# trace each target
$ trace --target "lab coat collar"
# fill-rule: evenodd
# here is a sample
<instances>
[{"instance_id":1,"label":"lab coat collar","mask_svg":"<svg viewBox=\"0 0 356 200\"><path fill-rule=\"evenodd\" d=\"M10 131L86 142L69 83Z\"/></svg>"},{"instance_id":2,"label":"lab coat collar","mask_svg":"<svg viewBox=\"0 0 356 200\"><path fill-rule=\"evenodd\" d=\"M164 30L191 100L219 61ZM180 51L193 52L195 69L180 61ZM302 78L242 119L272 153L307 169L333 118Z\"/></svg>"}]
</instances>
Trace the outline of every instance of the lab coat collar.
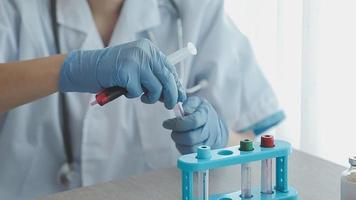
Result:
<instances>
[{"instance_id":1,"label":"lab coat collar","mask_svg":"<svg viewBox=\"0 0 356 200\"><path fill-rule=\"evenodd\" d=\"M65 27L84 33L88 33L90 25L93 21L90 8L89 5L86 0L57 0L57 23Z\"/></svg>"},{"instance_id":2,"label":"lab coat collar","mask_svg":"<svg viewBox=\"0 0 356 200\"><path fill-rule=\"evenodd\" d=\"M120 16L118 21L113 32L112 38L109 45L114 44L130 41L135 39L133 36L137 33L141 32L155 26L161 24L159 6L157 0L125 0L123 6L121 10ZM90 27L95 26L89 5L86 0L57 0L57 17L58 23L64 26L81 32L86 34L92 31Z\"/></svg>"},{"instance_id":3,"label":"lab coat collar","mask_svg":"<svg viewBox=\"0 0 356 200\"><path fill-rule=\"evenodd\" d=\"M111 45L120 44L118 43L131 41L136 39L135 34L149 29L153 27L157 26L161 23L160 16L159 6L157 0L125 0L121 12L120 17L118 21L114 30L110 44Z\"/></svg>"}]
</instances>

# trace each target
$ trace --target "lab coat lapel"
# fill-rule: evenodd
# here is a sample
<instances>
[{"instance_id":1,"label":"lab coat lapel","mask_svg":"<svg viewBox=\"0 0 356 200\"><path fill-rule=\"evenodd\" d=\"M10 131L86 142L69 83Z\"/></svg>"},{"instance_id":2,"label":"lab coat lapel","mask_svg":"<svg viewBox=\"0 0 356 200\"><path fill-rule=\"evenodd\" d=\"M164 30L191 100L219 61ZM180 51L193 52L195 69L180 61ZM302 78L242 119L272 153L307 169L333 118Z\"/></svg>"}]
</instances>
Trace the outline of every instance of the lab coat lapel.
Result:
<instances>
[{"instance_id":1,"label":"lab coat lapel","mask_svg":"<svg viewBox=\"0 0 356 200\"><path fill-rule=\"evenodd\" d=\"M112 36L109 45L114 45L118 44L132 41L137 39L136 36L137 33L144 31L148 29L159 25L161 21L160 16L159 8L157 0L126 0L123 5L120 15L119 19L116 25Z\"/></svg>"},{"instance_id":2,"label":"lab coat lapel","mask_svg":"<svg viewBox=\"0 0 356 200\"><path fill-rule=\"evenodd\" d=\"M86 0L57 0L57 22L59 25L61 51L67 51L75 49L88 49L103 48L103 44L94 22L89 5Z\"/></svg>"}]
</instances>

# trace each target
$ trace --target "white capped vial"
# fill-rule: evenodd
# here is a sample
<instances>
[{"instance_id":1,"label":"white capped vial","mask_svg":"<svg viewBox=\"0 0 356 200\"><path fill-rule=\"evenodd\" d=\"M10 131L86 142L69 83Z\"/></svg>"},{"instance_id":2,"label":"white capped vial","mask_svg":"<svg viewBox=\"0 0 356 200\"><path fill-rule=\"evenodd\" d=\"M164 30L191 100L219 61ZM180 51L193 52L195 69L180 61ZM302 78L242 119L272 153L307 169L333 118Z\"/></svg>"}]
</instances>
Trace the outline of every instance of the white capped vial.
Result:
<instances>
[{"instance_id":1,"label":"white capped vial","mask_svg":"<svg viewBox=\"0 0 356 200\"><path fill-rule=\"evenodd\" d=\"M349 162L351 166L346 170L342 172L341 179L341 200L355 200L356 198L356 156L354 156L349 158Z\"/></svg>"}]
</instances>

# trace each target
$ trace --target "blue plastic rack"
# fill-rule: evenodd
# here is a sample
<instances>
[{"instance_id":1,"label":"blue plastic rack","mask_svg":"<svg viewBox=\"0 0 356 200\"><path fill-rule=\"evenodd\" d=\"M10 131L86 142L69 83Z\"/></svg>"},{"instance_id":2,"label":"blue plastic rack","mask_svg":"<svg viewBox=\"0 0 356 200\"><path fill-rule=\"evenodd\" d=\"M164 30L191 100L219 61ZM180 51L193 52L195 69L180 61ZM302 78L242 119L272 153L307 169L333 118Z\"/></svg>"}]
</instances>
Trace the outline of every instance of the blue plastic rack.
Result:
<instances>
[{"instance_id":1,"label":"blue plastic rack","mask_svg":"<svg viewBox=\"0 0 356 200\"><path fill-rule=\"evenodd\" d=\"M261 193L260 187L256 187L252 188L252 197L247 200L297 200L297 191L293 188L288 186L288 157L292 151L291 146L288 142L276 139L274 148L266 148L260 147L260 142L254 142L254 151L240 151L239 146L227 147L229 148L211 150L206 146L202 146L198 148L198 153L194 153L181 156L178 160L177 164L182 172L182 200L195 200L193 193L193 174L199 171L215 169L229 166L273 158L275 158L276 166L275 186L274 189L273 194L265 194ZM221 194L214 194L209 196L209 200L238 200L247 199L240 197L240 191Z\"/></svg>"}]
</instances>

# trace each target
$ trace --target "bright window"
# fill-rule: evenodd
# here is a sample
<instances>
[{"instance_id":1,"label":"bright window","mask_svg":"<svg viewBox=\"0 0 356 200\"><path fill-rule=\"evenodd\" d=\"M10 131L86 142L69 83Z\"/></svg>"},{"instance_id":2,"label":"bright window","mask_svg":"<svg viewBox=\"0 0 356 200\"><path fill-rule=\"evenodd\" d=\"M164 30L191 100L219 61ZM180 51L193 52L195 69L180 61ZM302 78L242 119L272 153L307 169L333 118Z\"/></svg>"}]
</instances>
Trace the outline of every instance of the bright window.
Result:
<instances>
[{"instance_id":1,"label":"bright window","mask_svg":"<svg viewBox=\"0 0 356 200\"><path fill-rule=\"evenodd\" d=\"M287 115L287 120L277 129L276 137L290 141L297 148L340 164L347 165L348 156L356 155L356 131L354 127L356 123L356 29L355 23L356 15L356 1L318 0L291 1L275 0L264 1L256 0L226 0L225 7L227 12L242 32L250 39L258 61L275 90L282 105Z\"/></svg>"}]
</instances>

